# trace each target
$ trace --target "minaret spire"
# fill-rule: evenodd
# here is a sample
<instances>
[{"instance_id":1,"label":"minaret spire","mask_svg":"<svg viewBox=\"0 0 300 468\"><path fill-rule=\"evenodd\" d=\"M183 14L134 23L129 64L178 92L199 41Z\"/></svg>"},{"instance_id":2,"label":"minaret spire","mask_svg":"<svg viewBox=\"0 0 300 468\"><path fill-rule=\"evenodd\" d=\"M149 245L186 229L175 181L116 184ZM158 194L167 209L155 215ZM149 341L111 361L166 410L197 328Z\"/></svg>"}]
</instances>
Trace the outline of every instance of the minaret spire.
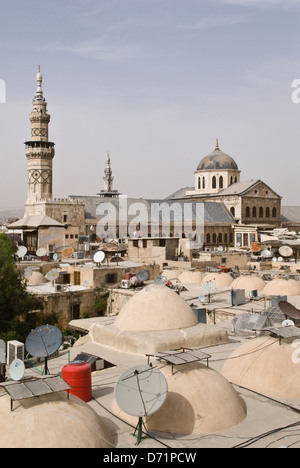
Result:
<instances>
[{"instance_id":1,"label":"minaret spire","mask_svg":"<svg viewBox=\"0 0 300 468\"><path fill-rule=\"evenodd\" d=\"M34 99L35 102L44 101L43 93L42 89L42 85L43 77L41 73L40 64L38 67L38 74L36 75L37 87L36 93Z\"/></svg>"}]
</instances>

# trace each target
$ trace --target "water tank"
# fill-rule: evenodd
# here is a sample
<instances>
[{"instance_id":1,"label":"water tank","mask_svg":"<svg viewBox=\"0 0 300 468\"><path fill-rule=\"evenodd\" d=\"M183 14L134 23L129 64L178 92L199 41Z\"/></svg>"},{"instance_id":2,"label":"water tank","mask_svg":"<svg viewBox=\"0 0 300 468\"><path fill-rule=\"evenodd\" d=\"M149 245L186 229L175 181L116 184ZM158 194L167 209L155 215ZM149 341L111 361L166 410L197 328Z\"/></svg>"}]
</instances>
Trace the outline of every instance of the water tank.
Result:
<instances>
[{"instance_id":1,"label":"water tank","mask_svg":"<svg viewBox=\"0 0 300 468\"><path fill-rule=\"evenodd\" d=\"M91 367L88 363L80 361L72 361L62 368L62 377L72 388L69 392L84 401L88 402L92 400L92 388Z\"/></svg>"}]
</instances>

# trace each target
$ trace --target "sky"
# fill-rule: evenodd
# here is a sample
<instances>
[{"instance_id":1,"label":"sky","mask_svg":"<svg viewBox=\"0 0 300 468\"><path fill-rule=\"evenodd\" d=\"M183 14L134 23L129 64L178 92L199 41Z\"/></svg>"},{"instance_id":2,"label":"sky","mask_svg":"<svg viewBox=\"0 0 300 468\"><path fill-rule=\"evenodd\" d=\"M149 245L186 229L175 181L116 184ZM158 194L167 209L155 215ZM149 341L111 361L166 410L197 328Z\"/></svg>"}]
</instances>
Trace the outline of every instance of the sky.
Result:
<instances>
[{"instance_id":1,"label":"sky","mask_svg":"<svg viewBox=\"0 0 300 468\"><path fill-rule=\"evenodd\" d=\"M49 140L55 142L56 153L53 163L54 178L53 187L55 197L64 198L70 195L95 195L102 189L106 155L110 152L115 188L130 197L164 198L182 187L193 186L195 170L201 159L214 150L217 137L221 150L235 159L241 172L241 180L261 179L283 198L282 205L299 205L300 140L300 60L299 53L300 31L300 0L50 0L0 0L0 210L23 208L27 194L27 165L24 142L30 139L29 115L36 89L36 75L40 64L43 77L43 90L51 116Z\"/></svg>"}]
</instances>

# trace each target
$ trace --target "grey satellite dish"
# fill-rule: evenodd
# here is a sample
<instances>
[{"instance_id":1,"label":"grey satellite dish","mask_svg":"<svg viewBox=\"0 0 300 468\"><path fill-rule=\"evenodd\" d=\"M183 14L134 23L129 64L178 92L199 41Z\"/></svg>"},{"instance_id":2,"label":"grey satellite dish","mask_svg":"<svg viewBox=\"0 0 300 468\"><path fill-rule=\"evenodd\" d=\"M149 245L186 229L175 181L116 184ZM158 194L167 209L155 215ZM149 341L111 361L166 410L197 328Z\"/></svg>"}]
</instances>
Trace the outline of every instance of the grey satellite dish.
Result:
<instances>
[{"instance_id":1,"label":"grey satellite dish","mask_svg":"<svg viewBox=\"0 0 300 468\"><path fill-rule=\"evenodd\" d=\"M139 272L136 275L137 279L142 283L149 280L150 276L149 272L147 270L143 270Z\"/></svg>"},{"instance_id":2,"label":"grey satellite dish","mask_svg":"<svg viewBox=\"0 0 300 468\"><path fill-rule=\"evenodd\" d=\"M94 263L97 263L98 264L103 262L105 258L105 254L104 252L100 250L101 251L96 251L93 256L92 258Z\"/></svg>"},{"instance_id":3,"label":"grey satellite dish","mask_svg":"<svg viewBox=\"0 0 300 468\"><path fill-rule=\"evenodd\" d=\"M19 258L23 258L27 253L27 248L24 246L19 246L17 251L16 253Z\"/></svg>"},{"instance_id":4,"label":"grey satellite dish","mask_svg":"<svg viewBox=\"0 0 300 468\"><path fill-rule=\"evenodd\" d=\"M156 413L162 407L166 400L168 392L168 385L166 379L159 369L146 365L137 365L125 371L119 378L115 387L115 399L121 410L130 415L138 417L139 421L136 430L138 429L138 444L141 440L142 428L142 418Z\"/></svg>"},{"instance_id":5,"label":"grey satellite dish","mask_svg":"<svg viewBox=\"0 0 300 468\"><path fill-rule=\"evenodd\" d=\"M10 376L12 380L17 381L21 380L24 376L25 372L25 366L23 361L19 359L15 359L10 365Z\"/></svg>"},{"instance_id":6,"label":"grey satellite dish","mask_svg":"<svg viewBox=\"0 0 300 468\"><path fill-rule=\"evenodd\" d=\"M159 285L164 285L164 286L168 283L168 279L164 276L160 276L162 275L159 276L154 279L154 284Z\"/></svg>"},{"instance_id":7,"label":"grey satellite dish","mask_svg":"<svg viewBox=\"0 0 300 468\"><path fill-rule=\"evenodd\" d=\"M50 281L55 281L59 276L59 272L56 270L51 270L46 274L46 278Z\"/></svg>"},{"instance_id":8,"label":"grey satellite dish","mask_svg":"<svg viewBox=\"0 0 300 468\"><path fill-rule=\"evenodd\" d=\"M48 357L52 355L57 352L62 343L63 337L61 331L57 327L50 325L46 325L38 327L29 334L25 342L25 346L27 351L31 356L39 358L45 358L45 374L48 374L47 361Z\"/></svg>"},{"instance_id":9,"label":"grey satellite dish","mask_svg":"<svg viewBox=\"0 0 300 468\"><path fill-rule=\"evenodd\" d=\"M37 256L40 257L46 256L47 252L45 248L41 248L37 250L36 253Z\"/></svg>"},{"instance_id":10,"label":"grey satellite dish","mask_svg":"<svg viewBox=\"0 0 300 468\"><path fill-rule=\"evenodd\" d=\"M34 271L30 268L26 268L24 272L24 275L26 279L28 279L32 276L33 272Z\"/></svg>"},{"instance_id":11,"label":"grey satellite dish","mask_svg":"<svg viewBox=\"0 0 300 468\"><path fill-rule=\"evenodd\" d=\"M56 261L58 260L58 255L56 252L53 256L53 260Z\"/></svg>"}]
</instances>

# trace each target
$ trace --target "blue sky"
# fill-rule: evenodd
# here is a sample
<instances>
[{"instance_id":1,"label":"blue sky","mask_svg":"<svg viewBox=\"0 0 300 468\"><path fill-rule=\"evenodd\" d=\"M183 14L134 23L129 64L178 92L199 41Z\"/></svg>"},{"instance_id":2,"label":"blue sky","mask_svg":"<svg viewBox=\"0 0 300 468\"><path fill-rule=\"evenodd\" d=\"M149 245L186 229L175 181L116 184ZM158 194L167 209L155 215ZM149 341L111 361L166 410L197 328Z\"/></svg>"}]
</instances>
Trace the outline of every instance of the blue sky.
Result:
<instances>
[{"instance_id":1,"label":"blue sky","mask_svg":"<svg viewBox=\"0 0 300 468\"><path fill-rule=\"evenodd\" d=\"M6 104L0 104L0 156L1 168L0 209L22 208L26 199L27 184L24 142L30 138L30 124L28 119L36 86L35 78L39 63L44 78L43 88L51 118L49 139L57 144L54 162L54 195L59 198L71 195L95 195L103 186L103 175L107 150L111 156L116 189L129 196L161 198L183 187L193 185L195 170L200 160L214 149L217 137L222 150L234 157L242 173L241 180L262 179L283 197L283 205L299 205L298 182L300 167L299 131L300 105L292 102L292 82L300 77L299 43L300 39L300 0L50 0L0 0L0 78L6 83Z\"/></svg>"}]
</instances>

